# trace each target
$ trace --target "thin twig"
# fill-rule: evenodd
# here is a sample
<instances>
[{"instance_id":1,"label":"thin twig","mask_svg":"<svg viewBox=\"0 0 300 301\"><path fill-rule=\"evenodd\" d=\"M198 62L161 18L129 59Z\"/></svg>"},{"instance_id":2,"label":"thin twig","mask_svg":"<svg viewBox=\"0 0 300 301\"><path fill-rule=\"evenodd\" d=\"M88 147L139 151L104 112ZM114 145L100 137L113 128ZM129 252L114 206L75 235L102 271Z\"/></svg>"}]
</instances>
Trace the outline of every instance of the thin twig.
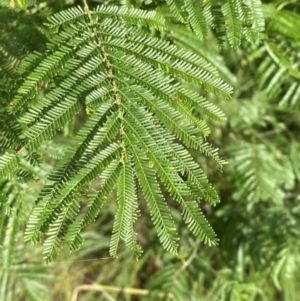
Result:
<instances>
[{"instance_id":1,"label":"thin twig","mask_svg":"<svg viewBox=\"0 0 300 301\"><path fill-rule=\"evenodd\" d=\"M287 5L292 4L297 4L298 0L289 0L291 1L286 1L280 4L277 8L278 11L282 9Z\"/></svg>"},{"instance_id":2,"label":"thin twig","mask_svg":"<svg viewBox=\"0 0 300 301\"><path fill-rule=\"evenodd\" d=\"M92 290L102 292L103 294L107 293L107 291L133 295L141 296L145 296L149 294L149 290L144 289L132 288L128 288L113 286L102 285L94 284L87 284L83 285L80 285L76 287L73 291L72 297L71 301L77 301L78 293L81 291L87 291ZM169 298L173 298L172 294L159 293L158 296L160 298L168 296ZM114 298L113 301L115 301ZM109 296L112 298L110 295Z\"/></svg>"},{"instance_id":3,"label":"thin twig","mask_svg":"<svg viewBox=\"0 0 300 301\"><path fill-rule=\"evenodd\" d=\"M81 285L76 287L73 291L72 297L71 301L77 301L77 297L79 292L81 291L85 291L92 290L102 292L104 296L106 293L106 297L109 295L110 301L115 301L107 292L108 291L121 293L125 293L134 295L145 296L149 294L148 290L139 289L135 288L124 288L113 286L100 285L96 284L90 284L92 285L84 284L86 285Z\"/></svg>"},{"instance_id":4,"label":"thin twig","mask_svg":"<svg viewBox=\"0 0 300 301\"><path fill-rule=\"evenodd\" d=\"M107 299L107 300L112 301L116 301L109 293L105 292L102 286L95 284L90 284L92 285L85 284L87 285L81 285L76 287L73 291L72 297L71 301L77 301L78 293L81 291L88 291L92 290L101 292Z\"/></svg>"},{"instance_id":5,"label":"thin twig","mask_svg":"<svg viewBox=\"0 0 300 301\"><path fill-rule=\"evenodd\" d=\"M196 257L197 255L199 245L199 241L197 241L194 248L192 253L189 258L185 261L184 261L182 265L175 273L173 277L175 278L178 274L184 271L192 262Z\"/></svg>"}]
</instances>

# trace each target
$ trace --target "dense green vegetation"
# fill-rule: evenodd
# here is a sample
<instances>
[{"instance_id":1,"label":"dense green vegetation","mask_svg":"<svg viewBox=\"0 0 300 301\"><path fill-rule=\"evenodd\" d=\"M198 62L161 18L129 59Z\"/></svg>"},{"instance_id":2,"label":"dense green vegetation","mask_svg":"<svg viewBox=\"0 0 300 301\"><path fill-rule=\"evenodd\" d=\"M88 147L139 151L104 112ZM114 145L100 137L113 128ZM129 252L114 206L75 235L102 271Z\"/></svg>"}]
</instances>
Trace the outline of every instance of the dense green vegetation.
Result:
<instances>
[{"instance_id":1,"label":"dense green vegetation","mask_svg":"<svg viewBox=\"0 0 300 301\"><path fill-rule=\"evenodd\" d=\"M241 301L252 300L298 301L300 297L300 221L300 6L297 1L215 0L110 0L68 1L0 0L0 296L0 300L167 300Z\"/></svg>"}]
</instances>

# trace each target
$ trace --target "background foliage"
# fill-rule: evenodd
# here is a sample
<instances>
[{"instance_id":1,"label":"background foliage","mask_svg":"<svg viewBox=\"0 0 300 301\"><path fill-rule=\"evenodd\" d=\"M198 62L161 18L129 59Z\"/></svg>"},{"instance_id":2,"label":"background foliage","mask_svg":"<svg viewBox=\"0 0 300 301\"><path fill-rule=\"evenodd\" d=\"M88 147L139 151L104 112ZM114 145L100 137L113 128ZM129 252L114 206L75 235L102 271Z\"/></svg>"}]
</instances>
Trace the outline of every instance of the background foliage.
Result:
<instances>
[{"instance_id":1,"label":"background foliage","mask_svg":"<svg viewBox=\"0 0 300 301\"><path fill-rule=\"evenodd\" d=\"M1 225L0 246L0 300L71 300L73 291L81 285L90 285L87 291L79 292L77 300L149 300L156 298L164 300L278 300L293 301L299 300L299 235L300 129L299 125L300 107L299 63L300 43L300 7L296 1L229 1L206 1L200 2L182 1L107 1L103 4L140 8L157 11L167 19L167 29L161 38L193 52L213 65L222 79L234 88L232 98L225 100L210 92L199 90L212 103L221 108L227 118L221 124L207 118L211 131L207 141L219 149L220 156L228 161L221 174L215 161L201 155L195 150L190 151L204 170L220 197L221 203L212 208L207 202L200 205L202 210L220 239L219 246L209 248L191 235L177 210L177 205L164 191L180 236L178 256L166 253L162 248L148 215L141 214L135 228L144 253L138 262L129 250L120 244L117 260L109 257L110 238L117 206L117 194L112 195L94 223L90 224L82 234L84 242L80 249L69 254L65 249L49 264L45 264L42 258L42 246L24 244L24 232L28 218L43 185L47 183L47 177L58 160L64 156L69 146L74 146L75 136L87 117L82 113L55 135L53 140L42 145L43 162L39 163L37 157L24 157L19 174L0 180L0 221ZM12 115L8 118L6 108L20 83L16 78L17 67L26 55L35 51L43 53L53 32L43 24L54 13L81 3L76 1L2 1L0 3L0 89L1 119L0 123L1 155L8 147L4 135L9 129L19 134L23 130L15 126ZM39 89L37 99L42 98L48 88L43 86ZM146 204L141 201L140 212L148 211ZM92 9L102 1L88 1ZM94 182L94 190L101 184Z\"/></svg>"}]
</instances>

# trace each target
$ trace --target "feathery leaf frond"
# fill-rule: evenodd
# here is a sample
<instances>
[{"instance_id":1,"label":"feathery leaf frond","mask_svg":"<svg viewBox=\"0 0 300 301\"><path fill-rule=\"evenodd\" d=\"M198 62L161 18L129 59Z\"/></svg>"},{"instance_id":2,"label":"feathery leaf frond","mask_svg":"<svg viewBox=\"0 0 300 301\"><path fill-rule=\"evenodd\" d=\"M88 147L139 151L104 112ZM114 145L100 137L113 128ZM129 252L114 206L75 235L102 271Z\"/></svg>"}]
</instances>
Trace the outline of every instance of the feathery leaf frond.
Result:
<instances>
[{"instance_id":1,"label":"feathery leaf frond","mask_svg":"<svg viewBox=\"0 0 300 301\"><path fill-rule=\"evenodd\" d=\"M163 29L164 19L153 12L107 6L102 6L94 10L75 8L60 12L49 18L49 26L58 32L49 41L45 54L34 53L25 59L19 70L24 78L12 100L9 110L11 115L19 121L23 140L19 141L17 153L2 156L1 166L5 173L17 169L20 155L39 151L47 141L83 110L87 113L85 123L77 135L78 146L71 146L48 177L49 182L44 186L30 217L25 236L25 241L39 242L43 234L47 235L44 245L44 257L51 261L53 253L58 251L64 243L69 244L71 250L77 249L83 242L79 232L96 218L108 195L117 187L118 207L111 242L110 254L116 257L120 239L139 256L141 252L133 226L137 217L138 185L143 193L160 240L165 249L176 254L178 237L174 223L160 187L162 183L172 198L179 203L183 211L183 218L192 232L205 243L214 244L218 240L198 206L199 200L206 200L214 205L218 200L217 195L208 182L206 177L189 154L173 140L178 139L187 147L199 150L222 166L224 162L218 155L217 151L204 140L210 132L207 122L197 115L202 112L218 122L223 118L222 112L198 94L187 90L184 84L191 83L225 98L230 98L231 87L221 80L216 69L207 61L187 50L181 49L164 41L147 34L146 27ZM89 196L87 213L79 220L78 213L83 206L85 192L98 176L102 180L98 193ZM38 105L34 105L40 85L49 85Z\"/></svg>"}]
</instances>

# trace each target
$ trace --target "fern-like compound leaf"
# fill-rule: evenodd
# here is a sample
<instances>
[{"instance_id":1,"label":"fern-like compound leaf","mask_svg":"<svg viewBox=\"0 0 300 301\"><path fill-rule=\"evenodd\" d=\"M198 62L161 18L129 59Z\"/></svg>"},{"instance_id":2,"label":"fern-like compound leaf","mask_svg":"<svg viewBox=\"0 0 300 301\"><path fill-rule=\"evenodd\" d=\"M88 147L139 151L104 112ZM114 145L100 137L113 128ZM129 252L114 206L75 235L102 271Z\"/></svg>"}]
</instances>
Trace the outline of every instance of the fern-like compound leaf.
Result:
<instances>
[{"instance_id":1,"label":"fern-like compound leaf","mask_svg":"<svg viewBox=\"0 0 300 301\"><path fill-rule=\"evenodd\" d=\"M164 198L162 185L182 209L183 218L192 232L201 240L212 245L217 243L216 236L199 208L199 202L205 200L214 205L219 200L202 171L185 148L174 141L178 139L186 148L194 148L213 158L221 167L224 162L219 156L217 151L204 140L211 133L206 120L199 117L199 111L217 121L223 119L223 113L199 94L186 89L186 84L192 84L224 98L230 98L231 87L221 80L216 69L210 63L188 51L147 34L146 27L162 30L164 26L164 18L154 13L140 10L103 6L93 10L74 8L56 14L49 19L49 26L57 31L49 41L46 52L42 55L35 52L25 59L18 72L23 78L9 108L10 115L18 120L22 138L17 144L18 151L3 155L0 164L5 173L18 171L19 159L42 149L52 136L72 120L80 112L86 112L86 121L77 134L77 145L69 148L48 177L48 182L43 188L30 217L25 236L26 241L38 242L45 233L44 255L47 260L52 260L53 253L58 252L64 243L68 244L71 250L77 249L82 243L80 232L97 217L108 195L116 188L118 205L110 247L110 254L116 257L120 240L138 256L142 253L134 227L137 218L139 189L141 190L148 206L153 223L163 247L173 254L177 254L178 236L172 216ZM97 178L101 178L101 186L95 194L86 192ZM42 98L36 99L40 85L49 85ZM88 199L86 213L79 218L79 213L85 205L86 194ZM195 22L193 26L204 31L204 26ZM32 158L29 164L35 164Z\"/></svg>"}]
</instances>

